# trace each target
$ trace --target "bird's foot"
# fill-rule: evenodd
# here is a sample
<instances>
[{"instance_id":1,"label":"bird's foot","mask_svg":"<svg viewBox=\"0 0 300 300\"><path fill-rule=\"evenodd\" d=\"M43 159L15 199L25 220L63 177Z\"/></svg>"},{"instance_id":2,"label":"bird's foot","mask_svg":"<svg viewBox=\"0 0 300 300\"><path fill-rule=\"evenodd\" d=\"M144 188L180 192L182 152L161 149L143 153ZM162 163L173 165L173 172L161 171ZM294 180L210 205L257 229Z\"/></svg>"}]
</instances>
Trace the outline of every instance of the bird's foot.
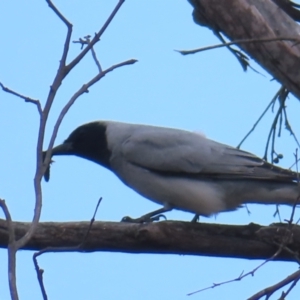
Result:
<instances>
[{"instance_id":1,"label":"bird's foot","mask_svg":"<svg viewBox=\"0 0 300 300\"><path fill-rule=\"evenodd\" d=\"M157 221L160 221L160 218L167 219L163 213L170 211L172 208L169 204L165 204L164 207L156 210L144 215L139 218L134 219L130 217L127 216L122 218L121 222L138 223L149 223Z\"/></svg>"},{"instance_id":2,"label":"bird's foot","mask_svg":"<svg viewBox=\"0 0 300 300\"><path fill-rule=\"evenodd\" d=\"M137 218L132 218L128 216L123 217L121 221L121 222L132 223L151 223L156 221L160 221L161 218L167 220L167 218L162 214L157 214L159 215L151 216L147 216L147 215Z\"/></svg>"}]
</instances>

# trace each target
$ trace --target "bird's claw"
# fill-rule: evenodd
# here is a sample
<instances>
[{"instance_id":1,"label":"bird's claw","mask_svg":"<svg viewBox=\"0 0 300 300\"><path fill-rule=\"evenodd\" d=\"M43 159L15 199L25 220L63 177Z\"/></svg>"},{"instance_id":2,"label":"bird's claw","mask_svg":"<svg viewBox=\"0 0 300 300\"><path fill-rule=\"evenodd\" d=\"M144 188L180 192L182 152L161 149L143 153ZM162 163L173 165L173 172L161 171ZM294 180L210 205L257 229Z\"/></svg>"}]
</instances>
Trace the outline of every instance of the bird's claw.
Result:
<instances>
[{"instance_id":1,"label":"bird's claw","mask_svg":"<svg viewBox=\"0 0 300 300\"><path fill-rule=\"evenodd\" d=\"M163 214L159 214L150 218L151 222L158 221L160 221L160 217L161 218L165 220L167 220L166 216Z\"/></svg>"},{"instance_id":2,"label":"bird's claw","mask_svg":"<svg viewBox=\"0 0 300 300\"><path fill-rule=\"evenodd\" d=\"M161 217L162 218L166 220L167 220L166 216L162 214L157 214L159 215L151 216L152 217L147 216L143 216L139 218L132 218L128 216L123 217L121 221L121 222L132 223L151 223L156 221L160 221Z\"/></svg>"}]
</instances>

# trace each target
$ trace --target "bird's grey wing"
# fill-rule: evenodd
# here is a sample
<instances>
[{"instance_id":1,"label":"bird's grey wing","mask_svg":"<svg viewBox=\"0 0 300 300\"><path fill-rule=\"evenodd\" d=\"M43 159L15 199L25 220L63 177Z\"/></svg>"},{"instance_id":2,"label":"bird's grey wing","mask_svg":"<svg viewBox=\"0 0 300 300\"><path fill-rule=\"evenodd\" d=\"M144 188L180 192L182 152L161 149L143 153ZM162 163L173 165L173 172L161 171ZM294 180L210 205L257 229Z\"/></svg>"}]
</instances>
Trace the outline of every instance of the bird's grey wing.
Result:
<instances>
[{"instance_id":1,"label":"bird's grey wing","mask_svg":"<svg viewBox=\"0 0 300 300\"><path fill-rule=\"evenodd\" d=\"M203 176L213 178L236 178L261 179L285 181L295 180L298 174L274 166L266 162L250 153L210 140L198 134L190 132L165 128L159 128L146 127L139 130L135 130L123 143L121 149L123 157L128 161L141 167L149 170L176 176L177 175L199 176Z\"/></svg>"}]
</instances>

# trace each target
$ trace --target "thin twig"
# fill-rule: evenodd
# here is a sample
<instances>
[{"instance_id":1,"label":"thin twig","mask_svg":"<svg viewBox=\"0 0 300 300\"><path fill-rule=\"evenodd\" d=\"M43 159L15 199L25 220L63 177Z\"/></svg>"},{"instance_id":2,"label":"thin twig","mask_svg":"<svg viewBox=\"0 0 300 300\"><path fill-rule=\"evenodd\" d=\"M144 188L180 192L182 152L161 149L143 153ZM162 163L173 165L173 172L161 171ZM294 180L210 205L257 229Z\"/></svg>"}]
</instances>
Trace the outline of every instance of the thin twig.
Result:
<instances>
[{"instance_id":1,"label":"thin twig","mask_svg":"<svg viewBox=\"0 0 300 300\"><path fill-rule=\"evenodd\" d=\"M56 7L52 2L51 0L46 0L46 2L47 2L49 6L61 20L67 27L71 24L70 23L63 15Z\"/></svg>"},{"instance_id":2,"label":"thin twig","mask_svg":"<svg viewBox=\"0 0 300 300\"><path fill-rule=\"evenodd\" d=\"M248 66L249 67L251 68L255 71L250 65L249 60L249 58L244 54L240 51L233 48L228 45L227 48L237 59L238 61L241 65L244 71L246 71ZM226 42L221 33L219 32L221 31L213 30L214 34L220 39L223 44L226 44Z\"/></svg>"},{"instance_id":3,"label":"thin twig","mask_svg":"<svg viewBox=\"0 0 300 300\"><path fill-rule=\"evenodd\" d=\"M87 231L82 242L79 246L81 249L83 245L84 245L86 241L90 231L95 220L95 217L100 204L102 200L102 197L100 197L97 203L93 216L91 220Z\"/></svg>"},{"instance_id":4,"label":"thin twig","mask_svg":"<svg viewBox=\"0 0 300 300\"><path fill-rule=\"evenodd\" d=\"M284 108L285 123L285 127L290 133L293 137L299 148L300 148L300 144L288 120L287 111L286 113L286 108Z\"/></svg>"},{"instance_id":5,"label":"thin twig","mask_svg":"<svg viewBox=\"0 0 300 300\"><path fill-rule=\"evenodd\" d=\"M280 205L278 204L276 204L276 209L274 213L273 214L274 219L276 216L277 214L278 216L279 222L281 223L282 222L279 208Z\"/></svg>"},{"instance_id":6,"label":"thin twig","mask_svg":"<svg viewBox=\"0 0 300 300\"><path fill-rule=\"evenodd\" d=\"M238 145L237 148L239 149L244 142L250 135L255 129L256 127L267 112L271 106L276 100L280 93L283 88L282 86L272 99L271 101L261 115L255 123L252 128L246 135Z\"/></svg>"},{"instance_id":7,"label":"thin twig","mask_svg":"<svg viewBox=\"0 0 300 300\"><path fill-rule=\"evenodd\" d=\"M286 292L282 292L282 294L280 298L277 300L285 300L287 295L289 294L296 285L298 282L300 278L299 276L298 278L293 281L291 285Z\"/></svg>"},{"instance_id":8,"label":"thin twig","mask_svg":"<svg viewBox=\"0 0 300 300\"><path fill-rule=\"evenodd\" d=\"M15 243L15 236L14 227L10 213L4 199L0 199L0 206L2 209L4 213L6 219L8 231L9 239L7 250L8 252L8 271L9 277L8 275L10 293L12 300L17 300L19 299L17 290L16 279L16 253L17 249Z\"/></svg>"},{"instance_id":9,"label":"thin twig","mask_svg":"<svg viewBox=\"0 0 300 300\"><path fill-rule=\"evenodd\" d=\"M41 289L42 295L44 300L47 300L48 298L45 287L43 280L43 276L44 270L39 267L37 259L34 252L33 259L35 268L37 275L38 281Z\"/></svg>"},{"instance_id":10,"label":"thin twig","mask_svg":"<svg viewBox=\"0 0 300 300\"><path fill-rule=\"evenodd\" d=\"M45 170L43 167L43 158L42 151L44 139L46 123L47 121L50 109L57 91L60 86L63 79L66 75L65 69L66 69L65 65L69 48L72 31L72 24L67 21L67 20L59 11L50 0L46 0L49 6L55 13L64 23L68 29L65 42L63 51L58 70L50 89L43 112L40 121L37 141L36 156L36 170L34 178L35 200L34 214L31 225L28 230L26 234L16 242L16 247L20 248L29 241L35 231L40 218L42 205L42 197L41 180ZM50 152L48 155L48 158L46 154L45 163L50 163Z\"/></svg>"},{"instance_id":11,"label":"thin twig","mask_svg":"<svg viewBox=\"0 0 300 300\"><path fill-rule=\"evenodd\" d=\"M268 136L264 154L263 159L266 160L267 160L267 158L268 150L271 138L272 137L271 156L271 161L273 164L273 155L275 151L275 138L277 122L280 115L285 104L284 105L284 101L280 101L280 105L272 123L270 131Z\"/></svg>"},{"instance_id":12,"label":"thin twig","mask_svg":"<svg viewBox=\"0 0 300 300\"><path fill-rule=\"evenodd\" d=\"M294 257L295 261L299 264L300 264L300 259L298 255L295 251L292 250L284 244L282 242L281 244L275 241L273 241L273 244L277 245L277 246L282 248L282 250L286 251L288 253L293 257ZM292 238L293 237L293 233L290 228L290 235L287 237L285 237L285 241L284 241L285 243L289 242Z\"/></svg>"},{"instance_id":13,"label":"thin twig","mask_svg":"<svg viewBox=\"0 0 300 300\"><path fill-rule=\"evenodd\" d=\"M87 53L99 40L102 35L105 31L110 23L113 19L120 8L125 1L126 0L119 0L119 1L109 17L100 30L96 33L94 37L91 41L89 45L75 58L67 65L67 72L68 72L76 66Z\"/></svg>"},{"instance_id":14,"label":"thin twig","mask_svg":"<svg viewBox=\"0 0 300 300\"><path fill-rule=\"evenodd\" d=\"M99 60L97 58L96 53L93 47L91 49L92 56L98 68L98 71L101 72L102 72L102 70Z\"/></svg>"},{"instance_id":15,"label":"thin twig","mask_svg":"<svg viewBox=\"0 0 300 300\"><path fill-rule=\"evenodd\" d=\"M97 82L107 74L115 69L123 66L128 65L134 64L138 60L132 59L125 61L112 66L109 68L99 73L87 83L82 86L71 98L63 108L60 114L59 115L54 127L52 135L49 143L48 150L52 148L60 125L64 117L70 108L74 103L77 99L78 97L87 92L89 88ZM47 166L43 167L45 168L44 173L46 170Z\"/></svg>"},{"instance_id":16,"label":"thin twig","mask_svg":"<svg viewBox=\"0 0 300 300\"><path fill-rule=\"evenodd\" d=\"M16 253L18 249L17 247L16 249L16 243L14 242L11 244L9 244L7 249L8 251L8 271L9 285L10 293L12 300L17 300L19 299L18 294L16 280Z\"/></svg>"},{"instance_id":17,"label":"thin twig","mask_svg":"<svg viewBox=\"0 0 300 300\"><path fill-rule=\"evenodd\" d=\"M245 39L237 40L220 44L199 48L191 50L173 50L183 55L195 54L196 53L209 50L214 49L225 47L232 45L238 44L255 43L269 42L278 41L289 41L300 42L299 38L291 37L278 37L274 38L269 38L249 39Z\"/></svg>"},{"instance_id":18,"label":"thin twig","mask_svg":"<svg viewBox=\"0 0 300 300\"><path fill-rule=\"evenodd\" d=\"M293 220L297 206L300 202L300 196L298 196L295 201L293 205L291 215L289 221L288 219L288 224L291 225L293 224Z\"/></svg>"},{"instance_id":19,"label":"thin twig","mask_svg":"<svg viewBox=\"0 0 300 300\"><path fill-rule=\"evenodd\" d=\"M252 270L246 273L242 272L238 277L230 280L219 283L213 283L213 285L212 286L201 289L187 294L189 296L193 295L195 294L206 290L215 288L219 286L237 281L239 281L246 277L250 275L253 276L254 276L255 272L261 268L264 265L270 261L274 260L281 252L282 251L282 247L279 247L279 248L273 256L267 259L255 268Z\"/></svg>"},{"instance_id":20,"label":"thin twig","mask_svg":"<svg viewBox=\"0 0 300 300\"><path fill-rule=\"evenodd\" d=\"M265 288L252 296L246 300L257 300L265 296L267 300L274 292L275 292L286 285L292 282L298 283L297 282L299 281L300 277L300 269L281 281L267 288ZM284 296L283 298L282 295L280 299L284 299Z\"/></svg>"},{"instance_id":21,"label":"thin twig","mask_svg":"<svg viewBox=\"0 0 300 300\"><path fill-rule=\"evenodd\" d=\"M33 99L27 96L22 95L6 87L0 82L0 86L2 87L2 90L6 92L14 95L22 99L26 102L31 103L37 106L38 111L41 116L42 114L42 110L41 105L39 100Z\"/></svg>"},{"instance_id":22,"label":"thin twig","mask_svg":"<svg viewBox=\"0 0 300 300\"><path fill-rule=\"evenodd\" d=\"M79 245L72 247L48 247L44 249L33 254L33 260L39 284L42 292L43 298L45 300L49 299L48 298L45 287L43 279L43 276L44 270L40 268L38 262L37 257L45 253L52 252L59 252L72 251L77 250L82 248L86 241L92 226L95 220L95 217L100 204L102 199L102 197L100 197L97 203L93 216L91 220L88 228L84 237L82 241Z\"/></svg>"},{"instance_id":23,"label":"thin twig","mask_svg":"<svg viewBox=\"0 0 300 300\"><path fill-rule=\"evenodd\" d=\"M42 150L44 138L45 127L49 113L56 94L62 82L66 75L66 62L70 46L73 25L68 21L54 5L51 0L46 0L49 6L63 23L67 26L67 32L64 44L63 51L60 61L57 73L51 85L46 102L43 113L43 117L40 122L40 126L38 135L37 150L37 169L40 170L43 163L47 165L49 164L51 159L49 151L47 151L46 155L40 159L40 154ZM35 178L39 181L39 175L37 171Z\"/></svg>"},{"instance_id":24,"label":"thin twig","mask_svg":"<svg viewBox=\"0 0 300 300\"><path fill-rule=\"evenodd\" d=\"M90 35L88 35L83 38L85 39L79 38L79 40L77 41L73 41L73 43L77 43L81 44L81 49L82 47L83 49L84 45L88 45L90 42ZM102 68L98 59L95 51L93 47L91 49L92 56L98 68L99 73L102 72Z\"/></svg>"},{"instance_id":25,"label":"thin twig","mask_svg":"<svg viewBox=\"0 0 300 300\"><path fill-rule=\"evenodd\" d=\"M9 238L9 243L11 243L15 241L15 235L14 228L11 216L8 208L6 204L4 199L0 199L0 206L2 209L4 213L6 221L7 221L7 225Z\"/></svg>"}]
</instances>

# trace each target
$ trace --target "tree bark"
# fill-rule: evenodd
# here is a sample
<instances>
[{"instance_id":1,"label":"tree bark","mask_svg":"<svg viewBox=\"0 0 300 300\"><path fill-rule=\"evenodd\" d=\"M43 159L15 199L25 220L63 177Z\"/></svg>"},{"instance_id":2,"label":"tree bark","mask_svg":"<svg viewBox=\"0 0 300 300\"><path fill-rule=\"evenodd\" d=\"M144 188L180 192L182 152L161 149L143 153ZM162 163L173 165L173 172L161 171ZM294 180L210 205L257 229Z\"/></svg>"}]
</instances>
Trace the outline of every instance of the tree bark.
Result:
<instances>
[{"instance_id":1,"label":"tree bark","mask_svg":"<svg viewBox=\"0 0 300 300\"><path fill-rule=\"evenodd\" d=\"M292 7L286 7L287 0L191 0L187 0L194 6L193 16L196 23L202 26L206 26L215 32L220 32L226 36L232 41L246 39L253 39L255 40L269 38L293 38L299 40L299 42L283 40L268 42L241 43L237 45L243 50L299 99L300 99L300 40L300 28L293 18L298 11ZM288 15L289 11L293 12Z\"/></svg>"},{"instance_id":2,"label":"tree bark","mask_svg":"<svg viewBox=\"0 0 300 300\"><path fill-rule=\"evenodd\" d=\"M167 221L145 224L137 224L109 222L94 222L84 244L80 247L76 247L84 241L90 222L40 222L33 237L22 249L27 250L41 250L51 247L52 252L73 251L85 252L100 251L135 253L152 253L228 257L254 259L269 259L278 249L280 244L290 251L283 250L274 260L291 261L296 260L296 252L300 247L300 227L296 225L290 228L286 225L280 224L265 227L252 223L244 226ZM7 248L8 236L6 220L0 219L0 247ZM20 222L14 222L16 237L19 238L27 232L30 223Z\"/></svg>"}]
</instances>

